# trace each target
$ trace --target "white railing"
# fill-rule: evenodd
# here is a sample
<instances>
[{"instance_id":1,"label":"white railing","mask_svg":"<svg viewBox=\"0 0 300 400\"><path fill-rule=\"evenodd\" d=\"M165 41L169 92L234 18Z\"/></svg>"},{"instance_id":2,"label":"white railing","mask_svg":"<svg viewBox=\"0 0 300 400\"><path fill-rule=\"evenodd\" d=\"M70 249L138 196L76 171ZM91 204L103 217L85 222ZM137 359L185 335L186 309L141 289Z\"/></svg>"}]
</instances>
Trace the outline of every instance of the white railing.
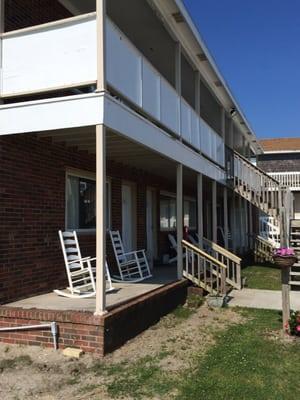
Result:
<instances>
[{"instance_id":1,"label":"white railing","mask_svg":"<svg viewBox=\"0 0 300 400\"><path fill-rule=\"evenodd\" d=\"M176 91L170 84L150 63L142 54L119 29L109 20L107 20L107 30L106 41L107 55L106 59L107 79L109 85L119 93L177 135L182 137L186 142L223 167L225 162L225 148L223 140L195 111Z\"/></svg>"},{"instance_id":2,"label":"white railing","mask_svg":"<svg viewBox=\"0 0 300 400\"><path fill-rule=\"evenodd\" d=\"M271 177L278 181L281 185L288 188L293 191L299 191L300 189L300 172L276 172L272 173L268 173Z\"/></svg>"},{"instance_id":3,"label":"white railing","mask_svg":"<svg viewBox=\"0 0 300 400\"><path fill-rule=\"evenodd\" d=\"M203 247L204 251L212 256L223 264L227 266L226 273L226 283L235 288L240 290L242 286L241 279L241 258L215 243L203 237Z\"/></svg>"},{"instance_id":4,"label":"white railing","mask_svg":"<svg viewBox=\"0 0 300 400\"><path fill-rule=\"evenodd\" d=\"M7 97L29 93L84 85L96 81L97 75L96 14L92 13L84 15L2 34L0 38L2 42L2 60L0 94Z\"/></svg>"},{"instance_id":5,"label":"white railing","mask_svg":"<svg viewBox=\"0 0 300 400\"><path fill-rule=\"evenodd\" d=\"M255 166L242 156L235 152L234 155L234 187L235 191L262 210L268 214L273 213L276 218L280 204L280 186L277 181Z\"/></svg>"},{"instance_id":6,"label":"white railing","mask_svg":"<svg viewBox=\"0 0 300 400\"><path fill-rule=\"evenodd\" d=\"M183 276L198 286L210 293L217 294L221 294L225 295L226 291L226 274L227 266L221 262L185 240L182 241L182 242L185 259L183 263Z\"/></svg>"},{"instance_id":7,"label":"white railing","mask_svg":"<svg viewBox=\"0 0 300 400\"><path fill-rule=\"evenodd\" d=\"M274 247L279 248L280 246L280 228L278 220L276 218L268 216L260 216L259 221L259 228L260 236L272 244Z\"/></svg>"},{"instance_id":8,"label":"white railing","mask_svg":"<svg viewBox=\"0 0 300 400\"><path fill-rule=\"evenodd\" d=\"M255 239L255 248L254 252L255 258L255 262L263 263L266 262L273 262L273 256L275 249L275 248L272 243L258 235Z\"/></svg>"},{"instance_id":9,"label":"white railing","mask_svg":"<svg viewBox=\"0 0 300 400\"><path fill-rule=\"evenodd\" d=\"M97 78L97 36L96 13L83 15L2 34L0 38L2 45L2 64L0 80L0 95L4 97L83 86L95 83ZM106 24L106 48L107 82L120 95L143 110L147 114L175 134L182 137L184 141L204 154L219 165L224 166L225 160L225 148L223 140L195 111L176 91L172 85L162 76L120 30L107 17Z\"/></svg>"}]
</instances>

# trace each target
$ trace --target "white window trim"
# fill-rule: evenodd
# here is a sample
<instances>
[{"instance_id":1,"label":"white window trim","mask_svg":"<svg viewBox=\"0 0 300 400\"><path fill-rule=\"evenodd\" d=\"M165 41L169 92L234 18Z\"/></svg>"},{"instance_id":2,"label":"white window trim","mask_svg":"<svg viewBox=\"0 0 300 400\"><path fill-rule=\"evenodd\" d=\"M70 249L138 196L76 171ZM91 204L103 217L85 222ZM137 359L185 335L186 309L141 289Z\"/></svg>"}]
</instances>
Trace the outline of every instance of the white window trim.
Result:
<instances>
[{"instance_id":1,"label":"white window trim","mask_svg":"<svg viewBox=\"0 0 300 400\"><path fill-rule=\"evenodd\" d=\"M72 168L67 168L65 174L65 231L73 231L73 229L69 229L67 226L67 182L68 176L73 176L86 179L92 180L96 182L96 173L89 171ZM111 219L112 215L111 208L111 178L107 176L106 182L108 185L108 192L107 196L108 200L108 204L106 205L108 208L108 212L107 231L111 229ZM89 228L85 229L75 229L76 233L85 234L96 233L96 228Z\"/></svg>"}]
</instances>

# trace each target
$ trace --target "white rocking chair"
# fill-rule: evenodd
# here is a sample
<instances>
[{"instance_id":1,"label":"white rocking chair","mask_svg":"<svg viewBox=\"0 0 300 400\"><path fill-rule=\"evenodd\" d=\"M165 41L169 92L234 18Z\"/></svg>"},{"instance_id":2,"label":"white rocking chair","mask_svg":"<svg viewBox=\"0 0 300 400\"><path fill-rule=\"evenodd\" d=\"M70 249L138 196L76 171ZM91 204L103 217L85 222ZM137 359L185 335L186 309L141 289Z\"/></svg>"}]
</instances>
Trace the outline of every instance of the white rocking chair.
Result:
<instances>
[{"instance_id":1,"label":"white rocking chair","mask_svg":"<svg viewBox=\"0 0 300 400\"><path fill-rule=\"evenodd\" d=\"M119 231L110 231L110 236L119 271L119 276L113 277L112 276L112 280L116 282L138 282L152 277L147 259L145 254L145 250L141 250L129 252L125 252Z\"/></svg>"},{"instance_id":2,"label":"white rocking chair","mask_svg":"<svg viewBox=\"0 0 300 400\"><path fill-rule=\"evenodd\" d=\"M171 249L175 250L176 254L177 252L177 241L173 235L172 234L168 234L168 238L171 246ZM170 264L176 261L177 261L177 255L169 259L168 263ZM183 255L183 258L187 257L186 256L185 252Z\"/></svg>"},{"instance_id":3,"label":"white rocking chair","mask_svg":"<svg viewBox=\"0 0 300 400\"><path fill-rule=\"evenodd\" d=\"M89 257L82 258L76 231L70 232L65 232L59 231L59 236L63 253L69 286L66 289L66 291L60 290L54 290L55 293L61 296L71 298L87 298L95 296L96 292L95 276L95 267L92 267L92 263L97 259ZM106 292L114 291L107 263L105 264L106 272Z\"/></svg>"}]
</instances>

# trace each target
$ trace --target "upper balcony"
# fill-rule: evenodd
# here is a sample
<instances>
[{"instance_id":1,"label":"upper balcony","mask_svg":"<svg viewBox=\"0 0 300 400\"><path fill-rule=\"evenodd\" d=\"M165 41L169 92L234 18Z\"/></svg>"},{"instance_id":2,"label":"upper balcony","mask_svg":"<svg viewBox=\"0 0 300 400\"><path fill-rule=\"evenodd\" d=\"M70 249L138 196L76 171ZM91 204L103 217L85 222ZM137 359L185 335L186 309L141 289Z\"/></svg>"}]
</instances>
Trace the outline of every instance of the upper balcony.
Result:
<instances>
[{"instance_id":1,"label":"upper balcony","mask_svg":"<svg viewBox=\"0 0 300 400\"><path fill-rule=\"evenodd\" d=\"M290 189L292 191L300 191L300 172L298 171L295 172L289 171L285 172L280 172L268 173L272 178L276 180L283 186Z\"/></svg>"},{"instance_id":2,"label":"upper balcony","mask_svg":"<svg viewBox=\"0 0 300 400\"><path fill-rule=\"evenodd\" d=\"M197 111L194 89L197 84L202 91L208 90L189 76L190 70L194 75L196 71L187 67L185 58L182 54L182 71L181 90L175 89L174 77L170 69L157 67L154 59L145 56L145 51L135 45L117 26L108 16L106 20L106 59L107 85L111 92L125 102L182 141L222 167L225 167L225 150L222 135L216 131L221 123L209 96L205 94L201 100L201 108L204 118L200 116L200 103ZM93 12L65 19L3 33L1 37L2 57L0 96L6 102L16 102L29 96L41 95L45 96L46 93L67 91L72 94L94 91L97 79L97 30L96 13ZM169 60L173 67L175 72L174 60ZM211 126L205 121L212 121Z\"/></svg>"}]
</instances>

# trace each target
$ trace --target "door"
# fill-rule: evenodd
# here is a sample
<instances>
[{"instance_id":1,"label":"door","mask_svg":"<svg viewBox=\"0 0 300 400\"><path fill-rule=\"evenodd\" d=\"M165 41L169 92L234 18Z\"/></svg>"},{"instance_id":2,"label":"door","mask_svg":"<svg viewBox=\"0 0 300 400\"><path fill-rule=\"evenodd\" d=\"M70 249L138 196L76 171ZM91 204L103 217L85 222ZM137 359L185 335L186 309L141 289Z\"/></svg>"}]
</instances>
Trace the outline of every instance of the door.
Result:
<instances>
[{"instance_id":1,"label":"door","mask_svg":"<svg viewBox=\"0 0 300 400\"><path fill-rule=\"evenodd\" d=\"M146 213L146 218L147 240L147 255L151 268L153 268L153 261L157 256L157 240L156 217L156 190L149 188L147 188Z\"/></svg>"},{"instance_id":2,"label":"door","mask_svg":"<svg viewBox=\"0 0 300 400\"><path fill-rule=\"evenodd\" d=\"M133 189L131 185L127 184L122 184L122 239L125 252L133 251L133 224L134 220L133 209Z\"/></svg>"}]
</instances>

